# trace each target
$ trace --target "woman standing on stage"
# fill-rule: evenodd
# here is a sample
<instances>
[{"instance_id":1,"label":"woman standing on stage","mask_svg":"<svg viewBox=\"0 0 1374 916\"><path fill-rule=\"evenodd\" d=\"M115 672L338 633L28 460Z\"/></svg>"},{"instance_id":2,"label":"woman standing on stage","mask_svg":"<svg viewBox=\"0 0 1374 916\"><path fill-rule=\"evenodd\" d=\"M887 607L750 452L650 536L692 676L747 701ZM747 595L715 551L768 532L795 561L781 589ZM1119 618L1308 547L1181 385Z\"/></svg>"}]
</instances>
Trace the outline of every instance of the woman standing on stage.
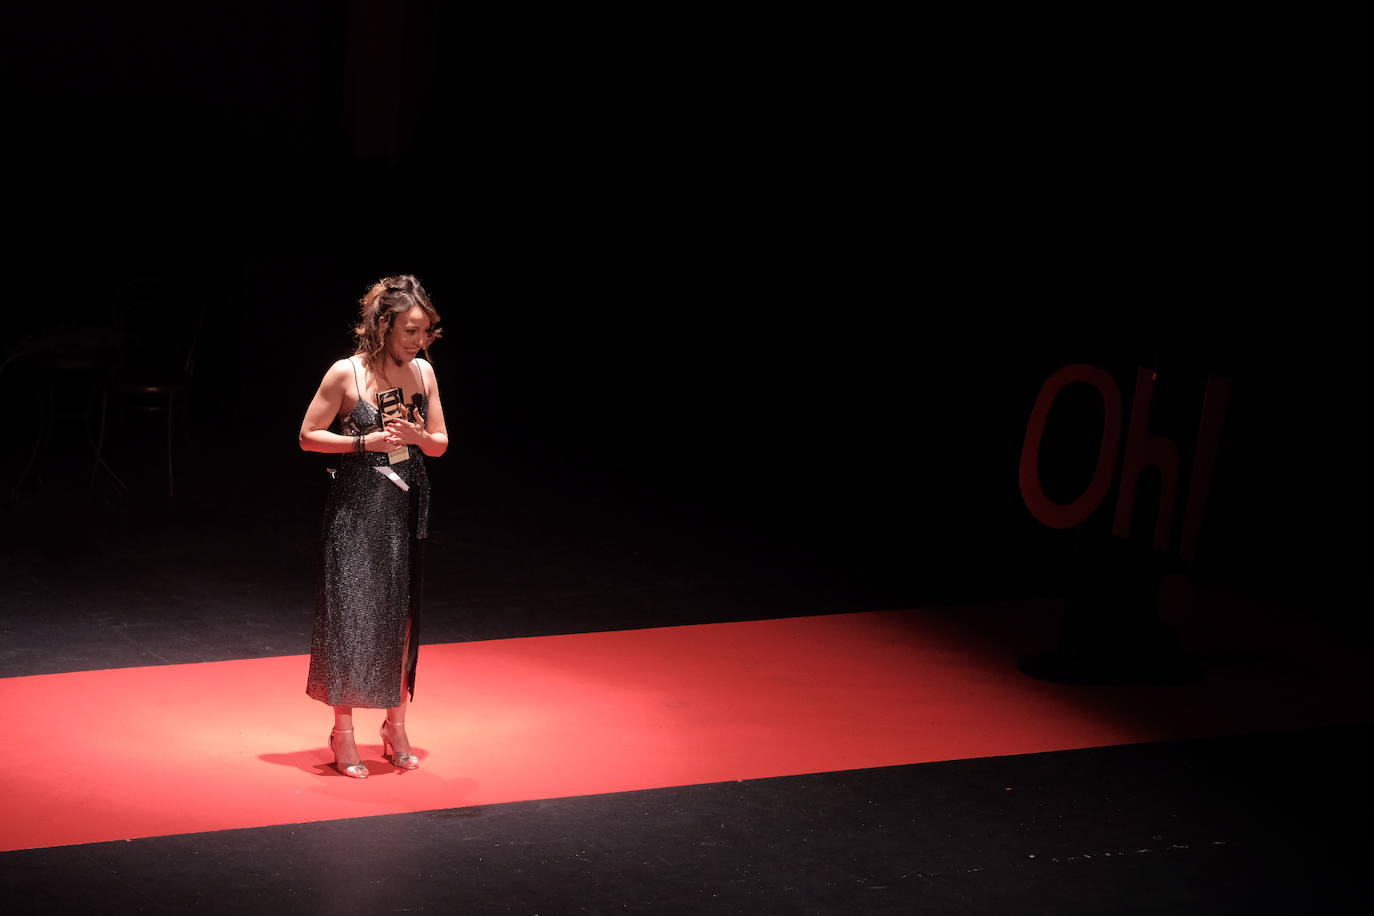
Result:
<instances>
[{"instance_id":1,"label":"woman standing on stage","mask_svg":"<svg viewBox=\"0 0 1374 916\"><path fill-rule=\"evenodd\" d=\"M353 707L386 709L380 733L385 759L401 770L419 767L405 729L408 700L413 698L429 494L424 458L442 456L449 441L433 367L419 356L439 337L439 316L416 277L405 275L380 280L362 297L355 355L335 363L325 375L307 411L300 432L301 449L340 455L324 513L320 577L306 694L333 707L334 725L329 741L339 772L359 779L369 776L353 738Z\"/></svg>"}]
</instances>

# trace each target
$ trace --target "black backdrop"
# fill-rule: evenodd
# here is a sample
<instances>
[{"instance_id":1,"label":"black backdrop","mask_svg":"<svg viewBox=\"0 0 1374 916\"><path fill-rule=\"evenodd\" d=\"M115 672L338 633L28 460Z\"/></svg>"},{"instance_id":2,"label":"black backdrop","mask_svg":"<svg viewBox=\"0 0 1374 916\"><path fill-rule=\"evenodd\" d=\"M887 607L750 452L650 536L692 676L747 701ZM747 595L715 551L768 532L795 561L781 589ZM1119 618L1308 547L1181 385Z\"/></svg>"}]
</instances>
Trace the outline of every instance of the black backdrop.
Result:
<instances>
[{"instance_id":1,"label":"black backdrop","mask_svg":"<svg viewBox=\"0 0 1374 916\"><path fill-rule=\"evenodd\" d=\"M1136 365L1160 372L1155 428L1189 455L1204 378L1218 373L1235 379L1197 574L1235 583L1346 576L1359 568L1364 507L1359 431L1363 354L1336 278L1350 246L1328 221L1329 162L1342 148L1339 122L1256 67L1218 73L1205 54L1165 65L1112 44L1067 56L936 23L909 41L882 28L710 27L620 21L594 45L557 25L497 29L445 4L349 2L147 12L113 8L13 13L20 78L10 176L10 353L57 338L68 352L109 315L126 283L159 275L184 288L186 324L202 328L195 375L197 440L215 457L200 473L316 474L292 437L321 371L347 350L355 299L379 275L418 273L443 313L447 336L435 352L456 442L538 477L611 494L684 525L704 525L855 574L911 583L912 597L968 598L1056 591L1070 534L1045 530L1023 508L1015 481L1023 433L1039 384L1058 366L1082 360L1111 370L1128 403ZM1096 421L1091 402L1067 400L1046 451L1052 491L1066 500L1090 473Z\"/></svg>"}]
</instances>

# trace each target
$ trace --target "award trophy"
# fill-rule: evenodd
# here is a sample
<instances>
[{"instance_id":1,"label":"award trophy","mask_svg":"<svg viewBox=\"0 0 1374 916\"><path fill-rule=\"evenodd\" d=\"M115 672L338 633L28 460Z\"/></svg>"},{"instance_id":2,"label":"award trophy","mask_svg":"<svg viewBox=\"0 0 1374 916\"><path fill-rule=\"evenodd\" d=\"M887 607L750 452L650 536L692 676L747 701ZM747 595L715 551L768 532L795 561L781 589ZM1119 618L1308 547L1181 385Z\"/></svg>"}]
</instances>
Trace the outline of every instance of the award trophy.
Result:
<instances>
[{"instance_id":1,"label":"award trophy","mask_svg":"<svg viewBox=\"0 0 1374 916\"><path fill-rule=\"evenodd\" d=\"M377 392L379 411L384 428L387 421L393 419L407 419L409 414L403 401L403 393L401 388L397 387ZM394 465L409 459L408 446L404 445L388 453L388 463Z\"/></svg>"}]
</instances>

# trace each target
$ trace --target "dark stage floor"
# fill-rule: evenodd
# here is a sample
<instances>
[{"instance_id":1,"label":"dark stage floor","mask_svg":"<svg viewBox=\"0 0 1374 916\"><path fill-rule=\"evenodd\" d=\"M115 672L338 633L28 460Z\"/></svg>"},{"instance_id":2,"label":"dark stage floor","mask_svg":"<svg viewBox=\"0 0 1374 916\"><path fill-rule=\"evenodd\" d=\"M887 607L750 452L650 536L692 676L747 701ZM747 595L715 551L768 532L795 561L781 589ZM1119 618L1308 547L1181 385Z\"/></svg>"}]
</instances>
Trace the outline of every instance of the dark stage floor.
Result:
<instances>
[{"instance_id":1,"label":"dark stage floor","mask_svg":"<svg viewBox=\"0 0 1374 916\"><path fill-rule=\"evenodd\" d=\"M9 852L0 856L6 912L589 912L1277 913L1364 911L1350 901L1364 889L1365 758L1355 752L1363 726L1339 726L1282 733L934 763ZM153 498L155 480L126 501L37 478L5 514L2 674L12 677L92 669L299 654L308 650L320 481L288 470L243 475L226 484L204 459L187 472L171 505ZM743 529L669 514L577 481L552 480L503 460L456 454L444 460L430 557L424 641L433 643L903 607L950 596L941 589L814 563ZM1281 647L1248 646L1213 663L1267 665L1292 676ZM41 729L25 737L16 766L41 766ZM1271 604L1262 608L1280 632L1301 613Z\"/></svg>"},{"instance_id":2,"label":"dark stage floor","mask_svg":"<svg viewBox=\"0 0 1374 916\"><path fill-rule=\"evenodd\" d=\"M16 913L231 912L316 913L404 912L591 913L1227 913L1364 912L1363 757L1349 752L1362 729L1346 728L1228 740L1146 745L921 765L188 835L7 853L2 860L7 911Z\"/></svg>"}]
</instances>

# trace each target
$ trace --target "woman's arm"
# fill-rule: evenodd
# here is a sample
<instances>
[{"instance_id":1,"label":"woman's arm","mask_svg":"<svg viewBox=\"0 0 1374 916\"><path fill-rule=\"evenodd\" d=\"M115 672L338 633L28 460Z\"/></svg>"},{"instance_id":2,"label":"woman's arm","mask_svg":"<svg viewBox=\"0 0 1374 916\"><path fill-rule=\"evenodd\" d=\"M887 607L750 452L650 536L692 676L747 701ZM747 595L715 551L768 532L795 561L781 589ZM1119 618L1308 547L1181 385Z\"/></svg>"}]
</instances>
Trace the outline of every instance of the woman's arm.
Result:
<instances>
[{"instance_id":1,"label":"woman's arm","mask_svg":"<svg viewBox=\"0 0 1374 916\"><path fill-rule=\"evenodd\" d=\"M339 360L327 371L304 417L299 434L299 446L306 451L326 453L346 453L356 450L356 438L330 432L328 428L340 412L346 387L353 380L349 360ZM381 430L364 435L364 446L367 451L386 451L400 443L389 433Z\"/></svg>"},{"instance_id":2,"label":"woman's arm","mask_svg":"<svg viewBox=\"0 0 1374 916\"><path fill-rule=\"evenodd\" d=\"M428 376L428 394L429 410L426 425L426 430L434 451L425 450L425 454L435 458L445 453L449 443L448 435L436 376L432 367L426 360L419 360L422 379Z\"/></svg>"}]
</instances>

